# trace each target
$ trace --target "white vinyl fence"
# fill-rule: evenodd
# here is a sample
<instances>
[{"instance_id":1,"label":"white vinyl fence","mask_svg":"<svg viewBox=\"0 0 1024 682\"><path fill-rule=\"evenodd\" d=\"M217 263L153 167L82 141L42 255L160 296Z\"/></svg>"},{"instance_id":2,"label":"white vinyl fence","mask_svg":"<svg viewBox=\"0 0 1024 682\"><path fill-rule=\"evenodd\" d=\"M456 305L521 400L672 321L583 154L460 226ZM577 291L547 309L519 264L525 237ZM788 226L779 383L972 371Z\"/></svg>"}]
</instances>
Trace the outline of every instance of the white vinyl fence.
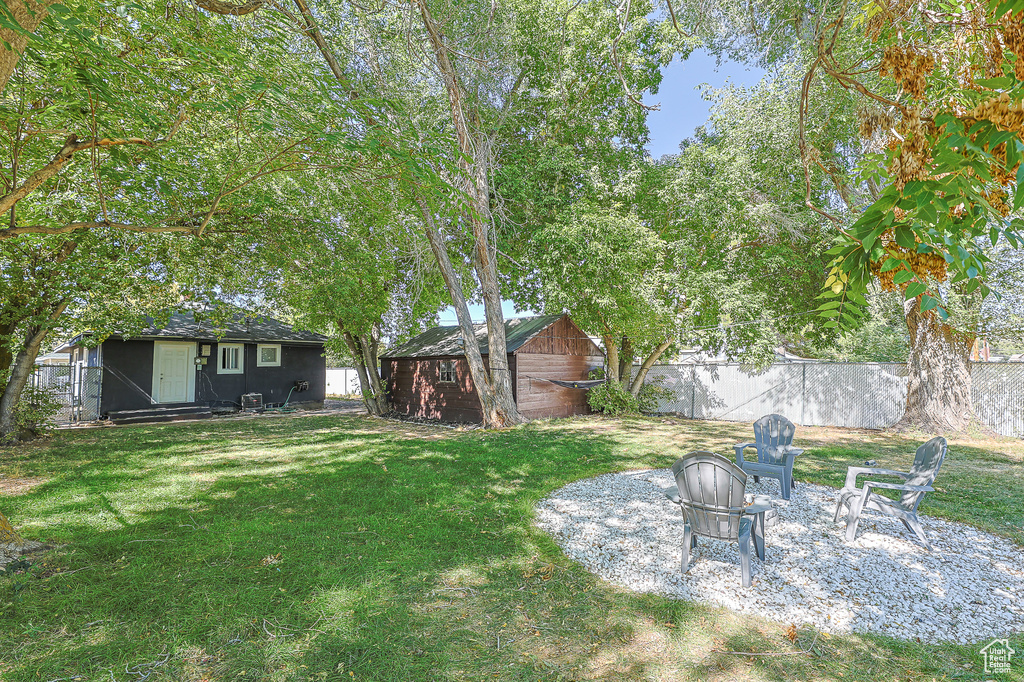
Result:
<instances>
[{"instance_id":1,"label":"white vinyl fence","mask_svg":"<svg viewBox=\"0 0 1024 682\"><path fill-rule=\"evenodd\" d=\"M773 412L783 414L799 424L869 428L885 428L896 422L903 414L906 394L907 372L905 363L807 363L778 363L759 373L736 363L659 365L652 368L648 377L659 377L674 396L659 405L658 411L677 413L688 418L751 421ZM980 420L1002 435L1024 437L1024 363L972 363L973 406Z\"/></svg>"},{"instance_id":2,"label":"white vinyl fence","mask_svg":"<svg viewBox=\"0 0 1024 682\"><path fill-rule=\"evenodd\" d=\"M326 373L326 393L329 395L344 395L357 394L361 393L361 389L357 371L355 368L343 367L345 368L327 368Z\"/></svg>"}]
</instances>

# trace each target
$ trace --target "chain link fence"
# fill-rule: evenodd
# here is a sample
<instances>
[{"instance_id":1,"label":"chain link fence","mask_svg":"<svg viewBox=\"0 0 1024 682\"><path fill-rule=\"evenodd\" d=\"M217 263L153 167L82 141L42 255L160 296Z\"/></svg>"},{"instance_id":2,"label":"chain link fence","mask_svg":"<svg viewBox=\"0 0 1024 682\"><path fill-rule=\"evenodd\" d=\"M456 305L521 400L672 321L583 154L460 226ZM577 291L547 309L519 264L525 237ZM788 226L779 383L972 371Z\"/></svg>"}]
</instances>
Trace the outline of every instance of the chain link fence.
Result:
<instances>
[{"instance_id":1,"label":"chain link fence","mask_svg":"<svg viewBox=\"0 0 1024 682\"><path fill-rule=\"evenodd\" d=\"M659 405L659 411L676 413L694 419L752 421L772 412L787 415L800 424L878 429L890 426L902 417L906 401L907 369L904 363L809 363L774 364L761 372L737 363L659 365L651 369L648 380L659 380L674 395ZM983 423L1003 435L1024 437L1024 363L973 363L972 368L973 401L976 413Z\"/></svg>"},{"instance_id":2,"label":"chain link fence","mask_svg":"<svg viewBox=\"0 0 1024 682\"><path fill-rule=\"evenodd\" d=\"M972 396L975 413L983 423L989 426L1002 435L1024 437L1024 363L972 363Z\"/></svg>"},{"instance_id":3,"label":"chain link fence","mask_svg":"<svg viewBox=\"0 0 1024 682\"><path fill-rule=\"evenodd\" d=\"M31 387L46 391L62 405L53 419L57 424L68 424L96 420L100 415L100 404L102 367L90 367L78 365L44 365L36 367L31 377Z\"/></svg>"}]
</instances>

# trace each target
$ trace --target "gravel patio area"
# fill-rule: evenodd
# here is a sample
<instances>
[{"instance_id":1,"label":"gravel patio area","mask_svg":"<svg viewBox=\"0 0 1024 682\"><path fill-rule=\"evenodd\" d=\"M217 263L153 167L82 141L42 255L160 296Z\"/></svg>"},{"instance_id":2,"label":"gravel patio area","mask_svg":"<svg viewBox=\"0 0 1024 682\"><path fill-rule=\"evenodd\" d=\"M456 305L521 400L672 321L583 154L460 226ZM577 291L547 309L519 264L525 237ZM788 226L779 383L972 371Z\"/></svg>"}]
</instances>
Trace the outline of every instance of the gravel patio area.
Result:
<instances>
[{"instance_id":1,"label":"gravel patio area","mask_svg":"<svg viewBox=\"0 0 1024 682\"><path fill-rule=\"evenodd\" d=\"M747 492L771 494L776 512L766 527L767 561L752 560L753 586L741 588L737 544L701 538L692 553L689 573L681 574L679 566L683 519L678 507L667 500L661 490L674 484L670 470L647 470L606 475L574 482L552 493L537 505L537 525L551 535L567 555L609 582L632 590L712 604L782 622L813 626L830 633L869 632L929 642L950 641L967 644L1024 630L1024 550L1010 541L962 524L921 516L922 523L936 550L928 553L898 521L867 512L862 516L856 541L845 544L845 522L832 523L838 490L800 482L789 501L780 500L778 482L768 479L748 483Z\"/></svg>"}]
</instances>

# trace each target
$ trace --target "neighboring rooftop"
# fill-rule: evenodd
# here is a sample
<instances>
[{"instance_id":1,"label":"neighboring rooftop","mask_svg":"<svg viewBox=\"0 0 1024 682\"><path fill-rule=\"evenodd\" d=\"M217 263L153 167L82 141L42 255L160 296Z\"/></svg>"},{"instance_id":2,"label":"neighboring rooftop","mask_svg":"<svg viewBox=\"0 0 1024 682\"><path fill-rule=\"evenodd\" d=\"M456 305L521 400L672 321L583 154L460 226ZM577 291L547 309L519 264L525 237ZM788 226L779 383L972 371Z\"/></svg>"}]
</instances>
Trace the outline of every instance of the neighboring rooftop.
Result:
<instances>
[{"instance_id":1,"label":"neighboring rooftop","mask_svg":"<svg viewBox=\"0 0 1024 682\"><path fill-rule=\"evenodd\" d=\"M216 326L208 320L196 321L192 313L173 313L165 326L157 326L152 318L147 318L149 326L130 334L113 334L110 338L151 339L180 338L192 340L229 342L322 344L326 341L326 337L311 332L295 330L284 322L268 317L249 317L239 314L229 321ZM76 337L68 345L76 345L86 333Z\"/></svg>"},{"instance_id":2,"label":"neighboring rooftop","mask_svg":"<svg viewBox=\"0 0 1024 682\"><path fill-rule=\"evenodd\" d=\"M451 356L464 355L460 326L454 325L435 327L416 336L401 345L382 354L381 358ZM513 353L536 335L563 317L559 314L507 319L505 325L507 352ZM481 355L489 354L486 324L474 324L474 332Z\"/></svg>"}]
</instances>

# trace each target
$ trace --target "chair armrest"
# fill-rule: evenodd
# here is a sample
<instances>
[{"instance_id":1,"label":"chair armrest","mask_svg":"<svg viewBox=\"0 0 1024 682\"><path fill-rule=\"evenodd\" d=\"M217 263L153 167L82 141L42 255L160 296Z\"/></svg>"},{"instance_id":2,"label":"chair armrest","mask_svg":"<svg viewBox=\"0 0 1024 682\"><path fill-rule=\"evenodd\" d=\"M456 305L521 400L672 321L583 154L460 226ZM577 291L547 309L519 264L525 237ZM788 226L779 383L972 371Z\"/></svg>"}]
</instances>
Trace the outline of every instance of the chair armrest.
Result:
<instances>
[{"instance_id":1,"label":"chair armrest","mask_svg":"<svg viewBox=\"0 0 1024 682\"><path fill-rule=\"evenodd\" d=\"M737 464L741 466L744 460L743 455L743 450L749 447L756 447L756 443L742 443L734 445L734 449L735 451Z\"/></svg>"},{"instance_id":2,"label":"chair armrest","mask_svg":"<svg viewBox=\"0 0 1024 682\"><path fill-rule=\"evenodd\" d=\"M753 515L770 511L774 508L773 507L770 502L764 503L754 502L754 503L744 508L744 514Z\"/></svg>"},{"instance_id":3,"label":"chair armrest","mask_svg":"<svg viewBox=\"0 0 1024 682\"><path fill-rule=\"evenodd\" d=\"M781 455L783 466L790 467L796 456L802 454L805 450L791 446L780 446L774 449L776 456Z\"/></svg>"},{"instance_id":4,"label":"chair armrest","mask_svg":"<svg viewBox=\"0 0 1024 682\"><path fill-rule=\"evenodd\" d=\"M677 486L673 486L669 488L663 489L661 490L667 498L674 503L681 504L682 500L678 492Z\"/></svg>"},{"instance_id":5,"label":"chair armrest","mask_svg":"<svg viewBox=\"0 0 1024 682\"><path fill-rule=\"evenodd\" d=\"M930 486L921 486L905 485L872 481L869 480L864 482L864 488L877 488L910 492L930 492L934 490L934 488Z\"/></svg>"},{"instance_id":6,"label":"chair armrest","mask_svg":"<svg viewBox=\"0 0 1024 682\"><path fill-rule=\"evenodd\" d=\"M882 475L887 475L899 477L905 480L910 477L908 473L878 468L864 467L849 467L848 470L844 488L851 489L856 488L856 478L861 475L867 474Z\"/></svg>"}]
</instances>

